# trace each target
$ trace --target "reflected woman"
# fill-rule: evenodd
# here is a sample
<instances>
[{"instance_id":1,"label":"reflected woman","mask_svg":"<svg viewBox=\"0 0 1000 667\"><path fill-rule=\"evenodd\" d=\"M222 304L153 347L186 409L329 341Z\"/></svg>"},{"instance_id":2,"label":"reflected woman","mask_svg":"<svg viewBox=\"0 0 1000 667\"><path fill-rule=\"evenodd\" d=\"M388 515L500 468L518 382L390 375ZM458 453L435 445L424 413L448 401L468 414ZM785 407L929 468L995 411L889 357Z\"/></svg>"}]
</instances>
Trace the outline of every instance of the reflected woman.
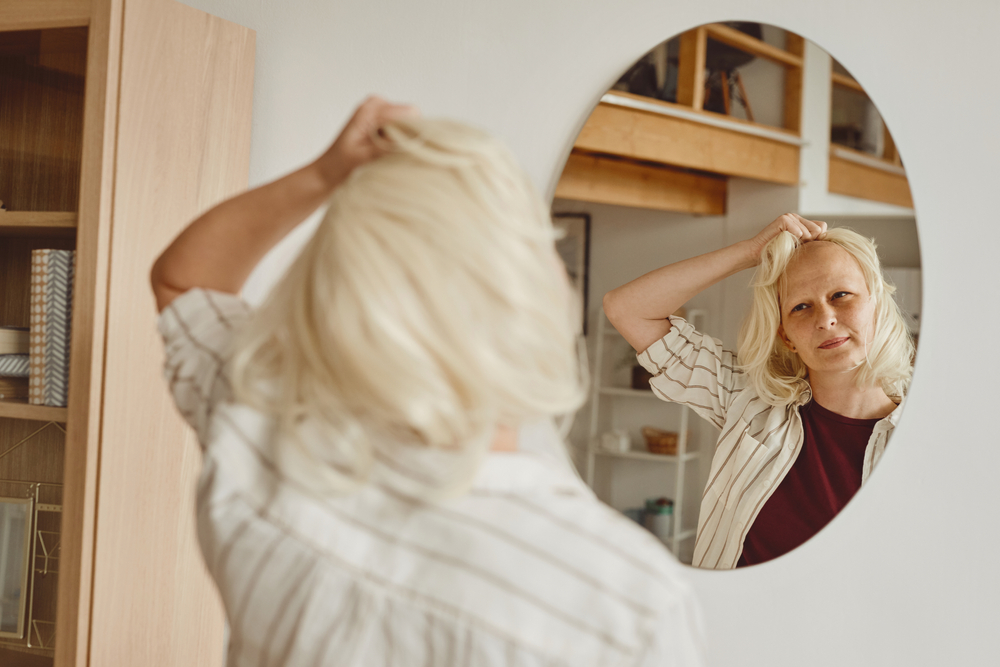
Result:
<instances>
[{"instance_id":1,"label":"reflected woman","mask_svg":"<svg viewBox=\"0 0 1000 667\"><path fill-rule=\"evenodd\" d=\"M898 420L910 378L913 343L881 269L873 242L847 229L834 229L794 214L784 214L747 241L655 270L605 295L604 308L609 319L638 353L638 359L654 376L649 384L661 400L683 403L721 430L700 509L693 566L726 569L761 563L793 550L822 529L845 505L872 473ZM722 348L720 341L699 332L683 319L669 316L696 294L732 274L756 266L753 303L740 332L737 355Z\"/></svg>"}]
</instances>

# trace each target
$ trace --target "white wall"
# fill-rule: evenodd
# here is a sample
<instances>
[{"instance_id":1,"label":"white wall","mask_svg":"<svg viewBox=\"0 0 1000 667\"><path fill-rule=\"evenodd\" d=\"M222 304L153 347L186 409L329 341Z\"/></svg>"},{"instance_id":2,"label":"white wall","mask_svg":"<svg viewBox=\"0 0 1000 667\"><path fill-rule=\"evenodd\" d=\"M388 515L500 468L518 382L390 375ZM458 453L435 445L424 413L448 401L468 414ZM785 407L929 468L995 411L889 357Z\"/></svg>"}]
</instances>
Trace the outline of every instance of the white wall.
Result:
<instances>
[{"instance_id":1,"label":"white wall","mask_svg":"<svg viewBox=\"0 0 1000 667\"><path fill-rule=\"evenodd\" d=\"M984 343L1000 329L1000 315L987 296L1000 276L995 257L1000 240L994 197L1000 139L994 125L1000 92L982 76L996 60L994 41L1000 6L979 0L845 0L822 6L797 0L702 0L686 3L663 0L509 0L492 3L446 0L411 3L362 0L188 0L191 4L259 31L251 181L273 177L317 153L368 91L420 104L430 114L446 114L484 126L508 141L542 191L551 193L570 145L597 98L633 60L664 38L699 24L736 17L780 25L813 40L840 59L877 101L905 159L918 213L925 283L921 349L907 411L880 469L868 488L820 535L784 558L747 570L723 573L690 571L710 625L712 665L998 665L1000 653L993 638L1000 616L1000 569L995 554L1000 548L995 508L1000 449L993 425L1000 362ZM256 276L255 291L269 285L280 262L271 258ZM967 362L949 350L956 337L977 359ZM976 460L977 467L950 465L957 460Z\"/></svg>"}]
</instances>

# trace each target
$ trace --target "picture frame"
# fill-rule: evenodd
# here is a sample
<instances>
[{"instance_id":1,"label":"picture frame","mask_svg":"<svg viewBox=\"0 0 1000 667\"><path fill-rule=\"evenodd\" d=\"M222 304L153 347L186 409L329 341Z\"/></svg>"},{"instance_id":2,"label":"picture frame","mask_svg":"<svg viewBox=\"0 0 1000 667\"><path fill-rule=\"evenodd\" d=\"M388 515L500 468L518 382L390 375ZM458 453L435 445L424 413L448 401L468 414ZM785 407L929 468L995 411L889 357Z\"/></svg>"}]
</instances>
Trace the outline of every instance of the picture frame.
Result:
<instances>
[{"instance_id":1,"label":"picture frame","mask_svg":"<svg viewBox=\"0 0 1000 667\"><path fill-rule=\"evenodd\" d=\"M552 215L554 226L564 234L556 243L556 249L565 266L572 286L579 300L583 335L587 334L590 246L591 218L590 213L580 212L559 212Z\"/></svg>"},{"instance_id":2,"label":"picture frame","mask_svg":"<svg viewBox=\"0 0 1000 667\"><path fill-rule=\"evenodd\" d=\"M26 611L29 594L29 574L31 562L33 500L29 498L0 497L0 639L23 639L26 628Z\"/></svg>"}]
</instances>

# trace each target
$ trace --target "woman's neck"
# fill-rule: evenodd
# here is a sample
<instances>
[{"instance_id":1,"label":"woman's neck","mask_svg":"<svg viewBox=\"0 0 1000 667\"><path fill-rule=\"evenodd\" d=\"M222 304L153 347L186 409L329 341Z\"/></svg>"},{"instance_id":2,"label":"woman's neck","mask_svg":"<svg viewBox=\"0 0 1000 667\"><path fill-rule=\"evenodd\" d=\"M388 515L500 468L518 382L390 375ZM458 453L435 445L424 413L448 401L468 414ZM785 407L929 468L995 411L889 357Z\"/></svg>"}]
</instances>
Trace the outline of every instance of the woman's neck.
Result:
<instances>
[{"instance_id":1,"label":"woman's neck","mask_svg":"<svg viewBox=\"0 0 1000 667\"><path fill-rule=\"evenodd\" d=\"M857 387L853 373L817 374L810 372L809 380L814 400L823 407L841 416L858 419L880 419L885 417L895 409L896 405L887 395L880 386L868 387Z\"/></svg>"}]
</instances>

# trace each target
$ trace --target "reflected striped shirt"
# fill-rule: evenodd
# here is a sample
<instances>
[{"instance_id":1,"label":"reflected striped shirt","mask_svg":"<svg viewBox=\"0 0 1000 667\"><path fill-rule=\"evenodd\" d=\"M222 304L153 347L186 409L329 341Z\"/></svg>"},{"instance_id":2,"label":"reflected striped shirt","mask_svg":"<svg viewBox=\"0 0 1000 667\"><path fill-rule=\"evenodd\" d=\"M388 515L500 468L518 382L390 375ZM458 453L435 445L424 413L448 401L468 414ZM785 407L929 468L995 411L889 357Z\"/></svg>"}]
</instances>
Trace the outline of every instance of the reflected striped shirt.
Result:
<instances>
[{"instance_id":1,"label":"reflected striped shirt","mask_svg":"<svg viewBox=\"0 0 1000 667\"><path fill-rule=\"evenodd\" d=\"M262 667L284 665L461 666L540 665L702 666L702 625L682 568L654 537L598 501L569 465L563 445L551 423L521 430L518 452L489 453L467 495L445 502L427 503L383 484L368 484L352 495L318 500L281 473L271 454L273 423L260 413L233 402L225 370L234 332L253 314L246 304L236 296L195 288L177 298L163 311L158 325L166 346L166 375L179 411L196 431L204 453L196 500L198 536L204 559L219 588L230 626L228 665Z\"/></svg>"},{"instance_id":2,"label":"reflected striped shirt","mask_svg":"<svg viewBox=\"0 0 1000 667\"><path fill-rule=\"evenodd\" d=\"M741 370L735 354L723 348L720 341L697 331L684 319L671 316L671 331L636 357L653 376L649 385L661 400L685 404L721 431L716 447L701 504L692 565L712 569L733 569L738 562L746 535L764 504L785 477L801 450L805 434L798 409L812 398L807 390L793 405L774 407L763 401L749 385L747 375ZM895 410L876 424L866 447L862 472L862 485L866 482L881 457L902 410L902 401Z\"/></svg>"}]
</instances>

